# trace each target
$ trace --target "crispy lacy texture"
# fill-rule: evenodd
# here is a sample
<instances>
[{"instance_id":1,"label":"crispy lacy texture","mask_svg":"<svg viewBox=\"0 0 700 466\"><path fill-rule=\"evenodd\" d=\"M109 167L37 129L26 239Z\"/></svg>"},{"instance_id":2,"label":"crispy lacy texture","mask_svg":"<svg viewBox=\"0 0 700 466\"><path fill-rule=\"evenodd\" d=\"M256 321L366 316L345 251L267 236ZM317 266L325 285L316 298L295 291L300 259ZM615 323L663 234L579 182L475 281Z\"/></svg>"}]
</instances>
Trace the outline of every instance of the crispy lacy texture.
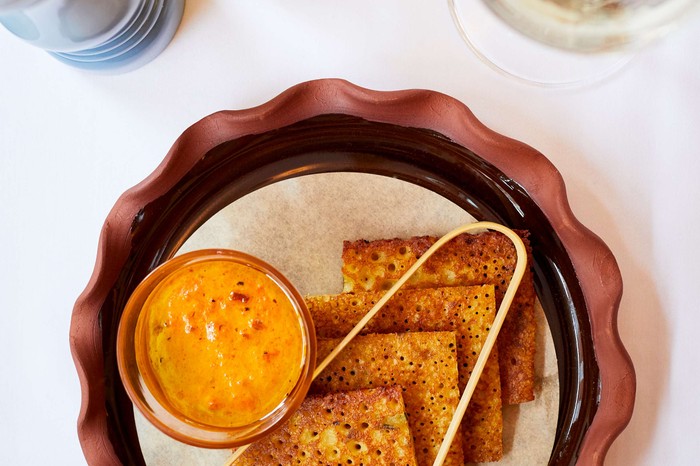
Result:
<instances>
[{"instance_id":1,"label":"crispy lacy texture","mask_svg":"<svg viewBox=\"0 0 700 466\"><path fill-rule=\"evenodd\" d=\"M460 393L464 390L495 315L494 287L490 285L468 287L448 287L414 290L401 290L394 295L372 320L363 328L362 333L392 333L434 331L454 331L456 335L459 382ZM503 454L501 396L497 352L494 347L462 421L463 449L466 462L490 462L500 460ZM345 336L382 296L383 292L358 292L353 294L315 296L307 297L306 302L313 318L317 335L321 338L337 338Z\"/></svg>"},{"instance_id":2,"label":"crispy lacy texture","mask_svg":"<svg viewBox=\"0 0 700 466\"><path fill-rule=\"evenodd\" d=\"M490 231L474 235L466 234L458 236L438 250L411 278L404 286L408 288L421 288L441 286L463 286L489 284L494 285L497 305L499 306L510 281L517 261L516 251L511 241L503 234ZM534 369L536 324L534 313L535 295L531 272L528 268L515 297L498 339L499 357L503 402L508 405L534 400ZM436 241L435 237L424 236L407 239L344 242L342 258L343 258L344 292L386 290ZM528 232L518 231L524 242L530 255Z\"/></svg>"},{"instance_id":3,"label":"crispy lacy texture","mask_svg":"<svg viewBox=\"0 0 700 466\"><path fill-rule=\"evenodd\" d=\"M411 333L356 336L316 379L312 385L312 392L323 393L397 385L402 387L404 403L413 439L418 464L433 464L459 401L455 332L415 332ZM452 443L444 464L462 466L464 462L461 442L457 441ZM341 339L318 339L318 362L322 361L339 343Z\"/></svg>"},{"instance_id":4,"label":"crispy lacy texture","mask_svg":"<svg viewBox=\"0 0 700 466\"><path fill-rule=\"evenodd\" d=\"M323 396L310 396L283 426L269 436L252 444L235 464L243 466L272 466L298 464L307 465L330 464L357 465L364 464L417 466L411 434L405 413L404 404L400 387L393 386L374 389L334 393Z\"/></svg>"}]
</instances>

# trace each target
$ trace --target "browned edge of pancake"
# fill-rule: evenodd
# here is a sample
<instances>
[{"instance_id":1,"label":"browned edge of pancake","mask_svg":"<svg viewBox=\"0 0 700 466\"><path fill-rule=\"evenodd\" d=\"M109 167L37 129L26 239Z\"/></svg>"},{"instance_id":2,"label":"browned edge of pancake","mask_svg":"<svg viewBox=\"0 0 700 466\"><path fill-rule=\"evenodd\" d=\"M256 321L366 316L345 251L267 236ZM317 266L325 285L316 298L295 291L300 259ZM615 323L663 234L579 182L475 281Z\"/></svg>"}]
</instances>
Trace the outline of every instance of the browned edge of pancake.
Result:
<instances>
[{"instance_id":1,"label":"browned edge of pancake","mask_svg":"<svg viewBox=\"0 0 700 466\"><path fill-rule=\"evenodd\" d=\"M494 287L490 285L467 287L448 287L398 291L367 324L361 333L394 333L422 331L456 331L457 355L460 393L464 390L495 315ZM466 463L499 461L503 456L501 396L497 354L497 347L491 354L462 421L463 450ZM357 292L352 294L314 296L306 297L306 302L312 316L318 338L343 338L382 296L383 292Z\"/></svg>"},{"instance_id":2,"label":"browned edge of pancake","mask_svg":"<svg viewBox=\"0 0 700 466\"><path fill-rule=\"evenodd\" d=\"M497 232L487 231L479 234L463 234L453 239L435 253L406 283L405 288L490 284L494 285L497 305L500 305L517 263L516 251L511 241L504 235ZM503 403L514 404L533 400L535 379L534 369L536 324L534 310L535 294L531 271L529 266L516 294L498 339L499 357ZM437 239L429 235L404 239L344 241L342 257L343 261L344 292L387 290ZM527 231L515 231L523 240L528 252L528 259L531 264L531 249Z\"/></svg>"}]
</instances>

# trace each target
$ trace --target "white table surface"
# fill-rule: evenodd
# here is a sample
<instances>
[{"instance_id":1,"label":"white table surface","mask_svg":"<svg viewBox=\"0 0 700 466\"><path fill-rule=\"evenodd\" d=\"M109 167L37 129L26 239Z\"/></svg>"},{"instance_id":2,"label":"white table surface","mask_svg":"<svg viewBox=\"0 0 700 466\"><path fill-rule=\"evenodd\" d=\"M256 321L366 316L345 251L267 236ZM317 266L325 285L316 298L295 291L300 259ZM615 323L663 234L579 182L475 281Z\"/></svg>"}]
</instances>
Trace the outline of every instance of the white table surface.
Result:
<instances>
[{"instance_id":1,"label":"white table surface","mask_svg":"<svg viewBox=\"0 0 700 466\"><path fill-rule=\"evenodd\" d=\"M94 266L98 236L104 220L119 195L151 173L183 130L203 116L222 109L242 109L261 104L299 81L338 76L365 87L381 90L425 88L444 92L466 103L481 120L495 130L528 143L547 155L563 174L574 213L609 245L618 260L626 285L619 315L619 331L635 363L638 384L634 419L610 449L606 465L692 465L700 455L697 388L700 384L698 286L695 271L700 260L697 238L700 227L700 61L696 52L700 39L700 18L693 18L684 28L642 53L618 75L594 87L575 91L538 90L500 78L471 55L454 28L446 3L402 0L341 2L188 0L183 22L172 44L153 62L130 74L109 77L87 74L69 68L0 29L0 241L2 252L0 307L3 324L0 340L0 463L10 465L76 465L85 463L75 430L81 394L67 339L73 303L85 286Z\"/></svg>"}]
</instances>

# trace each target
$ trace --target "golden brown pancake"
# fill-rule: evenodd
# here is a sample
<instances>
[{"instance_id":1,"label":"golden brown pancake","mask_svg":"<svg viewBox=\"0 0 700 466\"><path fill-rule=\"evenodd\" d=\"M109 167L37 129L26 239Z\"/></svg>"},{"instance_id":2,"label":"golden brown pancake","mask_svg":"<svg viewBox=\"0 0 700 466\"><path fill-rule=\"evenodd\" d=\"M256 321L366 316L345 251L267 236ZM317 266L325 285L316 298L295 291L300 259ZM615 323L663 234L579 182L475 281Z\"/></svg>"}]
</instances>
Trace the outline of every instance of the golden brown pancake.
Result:
<instances>
[{"instance_id":1,"label":"golden brown pancake","mask_svg":"<svg viewBox=\"0 0 700 466\"><path fill-rule=\"evenodd\" d=\"M355 337L316 379L312 385L312 392L323 393L396 385L402 387L404 403L413 439L418 464L429 465L433 463L459 401L455 332L413 332L400 334L377 334ZM461 442L455 441L451 445L444 465L462 466L464 462ZM322 361L341 340L318 339L318 362Z\"/></svg>"},{"instance_id":2,"label":"golden brown pancake","mask_svg":"<svg viewBox=\"0 0 700 466\"><path fill-rule=\"evenodd\" d=\"M494 286L490 285L468 287L448 287L413 290L399 290L364 328L361 333L394 333L424 331L454 331L456 335L459 387L461 393L467 383L495 314ZM463 449L466 462L488 462L500 460L503 454L501 396L497 352L495 348L483 372L462 423ZM306 302L313 318L318 338L343 338L382 296L384 292L358 292L353 294L328 295L307 297Z\"/></svg>"},{"instance_id":3,"label":"golden brown pancake","mask_svg":"<svg viewBox=\"0 0 700 466\"><path fill-rule=\"evenodd\" d=\"M490 284L494 286L498 306L512 277L517 260L515 248L510 240L503 234L491 231L474 235L463 234L449 242L434 254L406 283L405 288L423 288L445 286L464 286ZM535 324L534 307L535 296L531 273L528 267L498 338L498 350L503 402L507 404L521 403L534 399L534 386ZM342 258L343 262L344 292L387 290L438 238L428 236L406 239L344 242ZM518 232L530 253L530 249L527 232Z\"/></svg>"},{"instance_id":4,"label":"golden brown pancake","mask_svg":"<svg viewBox=\"0 0 700 466\"><path fill-rule=\"evenodd\" d=\"M417 466L412 438L405 412L401 388L396 386L334 393L323 396L309 396L283 426L267 437L252 444L234 465L271 466L299 464L304 465L332 464L355 465L363 464Z\"/></svg>"}]
</instances>

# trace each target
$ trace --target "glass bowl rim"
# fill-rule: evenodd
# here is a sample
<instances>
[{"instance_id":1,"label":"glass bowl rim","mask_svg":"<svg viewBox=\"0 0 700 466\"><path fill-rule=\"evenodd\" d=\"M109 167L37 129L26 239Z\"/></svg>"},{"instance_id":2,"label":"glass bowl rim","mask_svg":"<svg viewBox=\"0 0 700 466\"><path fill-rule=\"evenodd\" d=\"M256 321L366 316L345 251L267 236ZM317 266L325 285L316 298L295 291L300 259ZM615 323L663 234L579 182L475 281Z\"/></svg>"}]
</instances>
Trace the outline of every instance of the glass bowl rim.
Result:
<instances>
[{"instance_id":1,"label":"glass bowl rim","mask_svg":"<svg viewBox=\"0 0 700 466\"><path fill-rule=\"evenodd\" d=\"M304 299L294 285L274 266L254 256L237 250L218 248L208 248L187 252L170 258L151 271L132 292L121 316L116 341L118 371L127 394L136 408L152 425L165 434L183 443L202 448L231 448L245 445L263 437L278 428L296 411L308 392L312 379L316 355L316 339L314 325ZM136 325L143 304L156 287L174 273L190 265L215 260L224 260L250 267L265 275L284 292L299 319L304 343L304 350L299 378L290 392L276 407L261 419L248 425L232 427L209 426L173 412L160 402L146 382L141 383L143 376L132 354L135 338ZM158 414L159 410L165 410L191 432L199 435L190 434L176 427ZM158 403L158 410L151 408L149 403ZM148 402L142 398L145 389Z\"/></svg>"}]
</instances>

